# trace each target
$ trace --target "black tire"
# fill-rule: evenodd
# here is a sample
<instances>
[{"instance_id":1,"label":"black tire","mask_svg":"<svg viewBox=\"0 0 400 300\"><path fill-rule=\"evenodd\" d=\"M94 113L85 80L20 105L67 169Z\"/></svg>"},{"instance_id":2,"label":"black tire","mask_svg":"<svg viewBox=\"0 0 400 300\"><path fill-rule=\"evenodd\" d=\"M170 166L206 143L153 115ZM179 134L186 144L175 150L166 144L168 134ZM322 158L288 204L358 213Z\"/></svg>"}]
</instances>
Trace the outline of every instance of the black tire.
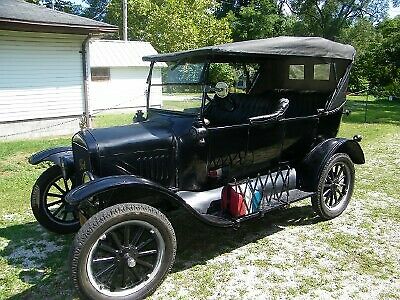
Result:
<instances>
[{"instance_id":1,"label":"black tire","mask_svg":"<svg viewBox=\"0 0 400 300\"><path fill-rule=\"evenodd\" d=\"M112 206L101 211L94 215L84 224L75 237L70 253L70 270L73 283L82 298L89 299L142 299L152 294L165 278L174 263L176 251L176 237L172 226L166 217L159 210L144 204L126 203Z\"/></svg>"},{"instance_id":2,"label":"black tire","mask_svg":"<svg viewBox=\"0 0 400 300\"><path fill-rule=\"evenodd\" d=\"M59 166L55 165L43 172L34 184L31 195L31 208L36 219L42 226L51 231L56 233L63 234L73 233L78 231L80 227L77 211L66 202L64 198L71 186L70 182L66 184L63 178L61 170Z\"/></svg>"},{"instance_id":3,"label":"black tire","mask_svg":"<svg viewBox=\"0 0 400 300\"><path fill-rule=\"evenodd\" d=\"M353 162L347 154L339 153L334 155L328 160L321 173L316 190L316 194L311 198L313 209L322 219L327 220L332 219L340 215L347 207L352 195L354 187L355 171Z\"/></svg>"}]
</instances>

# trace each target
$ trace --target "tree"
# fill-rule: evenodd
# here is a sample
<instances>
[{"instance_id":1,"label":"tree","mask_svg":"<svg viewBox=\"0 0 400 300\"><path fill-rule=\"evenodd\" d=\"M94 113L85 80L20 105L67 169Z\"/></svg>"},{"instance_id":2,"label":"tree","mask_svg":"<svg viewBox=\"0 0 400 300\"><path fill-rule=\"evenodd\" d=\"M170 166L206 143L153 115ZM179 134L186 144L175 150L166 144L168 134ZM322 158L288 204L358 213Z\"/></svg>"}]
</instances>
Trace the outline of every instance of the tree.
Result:
<instances>
[{"instance_id":1,"label":"tree","mask_svg":"<svg viewBox=\"0 0 400 300\"><path fill-rule=\"evenodd\" d=\"M272 37L286 34L291 25L292 18L289 16L285 16L280 12L276 2L273 0L252 0L251 2L227 13L227 15L231 24L233 40L238 41Z\"/></svg>"},{"instance_id":2,"label":"tree","mask_svg":"<svg viewBox=\"0 0 400 300\"><path fill-rule=\"evenodd\" d=\"M368 66L371 66L368 70L368 80L369 78L371 88L375 94L382 95L388 95L400 97L400 43L399 45L400 37L400 17L396 17L396 18L383 21L377 27L378 32L382 35L382 39L374 44L370 49L370 54L368 57Z\"/></svg>"},{"instance_id":3,"label":"tree","mask_svg":"<svg viewBox=\"0 0 400 300\"><path fill-rule=\"evenodd\" d=\"M353 24L360 18L364 18L376 23L384 19L387 15L390 0L301 0L279 0L281 4L280 7L289 9L291 13L297 17L298 21L295 27L295 32L300 35L312 35L321 36L333 40L337 39L340 35L341 31ZM399 5L399 0L393 0L393 5Z\"/></svg>"},{"instance_id":4,"label":"tree","mask_svg":"<svg viewBox=\"0 0 400 300\"><path fill-rule=\"evenodd\" d=\"M217 19L214 14L216 8L213 0L128 0L128 35L130 39L148 41L160 52L166 52L177 51L228 42L231 40L231 31L228 23L226 19ZM117 0L110 3L107 18L112 24L121 24L121 1Z\"/></svg>"},{"instance_id":5,"label":"tree","mask_svg":"<svg viewBox=\"0 0 400 300\"><path fill-rule=\"evenodd\" d=\"M36 4L45 6L48 8L52 8L53 4L54 3L54 8L55 10L64 12L77 15L81 15L82 13L82 6L78 4L76 4L72 1L68 0L54 0L54 2L52 0L25 0L28 2Z\"/></svg>"},{"instance_id":6,"label":"tree","mask_svg":"<svg viewBox=\"0 0 400 300\"><path fill-rule=\"evenodd\" d=\"M340 42L350 44L356 48L356 56L354 65L352 69L349 86L350 90L355 91L360 91L368 89L369 85L369 73L375 68L369 64L371 64L371 53L375 45L381 41L382 37L371 21L365 18L361 18L349 27L343 30L339 39Z\"/></svg>"},{"instance_id":7,"label":"tree","mask_svg":"<svg viewBox=\"0 0 400 300\"><path fill-rule=\"evenodd\" d=\"M293 22L293 17L284 15L276 0L218 0L219 5L215 12L216 18L226 18L229 20L231 27L233 40L237 41L254 39L271 37L281 35L288 34Z\"/></svg>"},{"instance_id":8,"label":"tree","mask_svg":"<svg viewBox=\"0 0 400 300\"><path fill-rule=\"evenodd\" d=\"M110 5L111 0L84 0L85 6L86 6L84 10L83 11L83 16L99 21L106 21L106 19L109 3Z\"/></svg>"},{"instance_id":9,"label":"tree","mask_svg":"<svg viewBox=\"0 0 400 300\"><path fill-rule=\"evenodd\" d=\"M350 89L359 91L368 88L374 95L381 96L385 96L390 95L400 97L400 46L398 42L400 39L400 17L391 20L387 19L375 26L372 22L365 19L360 19L353 25L343 31L340 40L341 42L350 43L357 49L357 53L355 62L350 79Z\"/></svg>"}]
</instances>

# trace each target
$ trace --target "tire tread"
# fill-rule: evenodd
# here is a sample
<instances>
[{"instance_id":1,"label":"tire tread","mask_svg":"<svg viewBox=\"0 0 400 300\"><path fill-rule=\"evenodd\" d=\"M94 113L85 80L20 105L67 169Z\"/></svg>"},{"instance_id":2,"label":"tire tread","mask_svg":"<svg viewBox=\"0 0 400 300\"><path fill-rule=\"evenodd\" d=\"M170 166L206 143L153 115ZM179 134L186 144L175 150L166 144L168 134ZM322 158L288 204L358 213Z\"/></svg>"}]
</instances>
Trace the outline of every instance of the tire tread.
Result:
<instances>
[{"instance_id":1,"label":"tire tread","mask_svg":"<svg viewBox=\"0 0 400 300\"><path fill-rule=\"evenodd\" d=\"M327 220L333 219L341 214L347 206L347 203L344 208L339 214L335 215L327 215L322 206L322 199L320 199L321 192L323 187L324 181L321 181L321 178L325 178L325 174L330 170L332 162L341 159L343 159L348 162L351 170L352 176L353 181L350 187L351 190L348 201L349 201L352 195L354 183L354 165L351 159L347 154L343 153L336 153L329 158L321 172L318 183L316 191L316 195L311 197L311 201L313 209L322 219Z\"/></svg>"},{"instance_id":2,"label":"tire tread","mask_svg":"<svg viewBox=\"0 0 400 300\"><path fill-rule=\"evenodd\" d=\"M105 225L107 221L114 217L129 213L140 214L145 214L157 218L166 226L172 240L173 247L172 248L172 262L157 284L156 284L146 291L145 296L152 294L162 282L171 270L176 254L176 238L174 230L171 224L165 215L155 208L146 204L134 203L124 203L112 206L100 211L89 219L81 228L75 237L70 252L70 276L74 286L82 299L89 299L83 290L79 282L78 274L80 254L86 243L94 231ZM128 298L131 299L142 299L140 298Z\"/></svg>"}]
</instances>

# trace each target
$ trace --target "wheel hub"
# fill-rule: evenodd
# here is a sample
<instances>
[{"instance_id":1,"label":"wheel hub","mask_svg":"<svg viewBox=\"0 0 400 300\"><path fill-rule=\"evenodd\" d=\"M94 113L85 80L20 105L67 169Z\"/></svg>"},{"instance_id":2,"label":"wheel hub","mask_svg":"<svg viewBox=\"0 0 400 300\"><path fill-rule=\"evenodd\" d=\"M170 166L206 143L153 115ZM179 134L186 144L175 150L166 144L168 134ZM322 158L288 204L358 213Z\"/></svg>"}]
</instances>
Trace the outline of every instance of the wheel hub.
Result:
<instances>
[{"instance_id":1,"label":"wheel hub","mask_svg":"<svg viewBox=\"0 0 400 300\"><path fill-rule=\"evenodd\" d=\"M132 268L136 266L136 262L135 258L131 257L129 254L125 254L125 256L124 256L126 260L126 262L129 268Z\"/></svg>"}]
</instances>

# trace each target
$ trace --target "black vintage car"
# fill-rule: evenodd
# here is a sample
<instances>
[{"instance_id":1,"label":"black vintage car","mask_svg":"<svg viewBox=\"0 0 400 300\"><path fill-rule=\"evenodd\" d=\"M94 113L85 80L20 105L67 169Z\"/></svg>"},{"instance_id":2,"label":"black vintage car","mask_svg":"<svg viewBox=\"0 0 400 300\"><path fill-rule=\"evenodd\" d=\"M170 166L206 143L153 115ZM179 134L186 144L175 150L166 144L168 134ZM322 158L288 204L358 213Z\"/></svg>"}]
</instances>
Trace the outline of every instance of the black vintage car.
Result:
<instances>
[{"instance_id":1,"label":"black vintage car","mask_svg":"<svg viewBox=\"0 0 400 300\"><path fill-rule=\"evenodd\" d=\"M74 284L82 296L92 299L141 299L152 293L164 279L173 264L177 245L173 227L164 213L181 208L186 209L196 218L212 226L237 228L243 221L262 216L269 211L310 196L315 212L324 220L339 216L348 205L354 186L354 164L361 164L365 162L359 136L349 139L336 137L344 110L346 88L355 52L353 47L314 37L279 37L220 45L181 52L143 57L151 66L148 78L146 116L138 112L132 125L98 129L85 129L72 136L72 146L50 149L34 154L29 160L33 165L48 160L55 164L40 176L33 188L31 202L34 215L43 226L54 232L67 233L78 231L71 249L71 274ZM164 66L162 77L153 75L154 66ZM163 97L162 107L154 107L153 97Z\"/></svg>"}]
</instances>

